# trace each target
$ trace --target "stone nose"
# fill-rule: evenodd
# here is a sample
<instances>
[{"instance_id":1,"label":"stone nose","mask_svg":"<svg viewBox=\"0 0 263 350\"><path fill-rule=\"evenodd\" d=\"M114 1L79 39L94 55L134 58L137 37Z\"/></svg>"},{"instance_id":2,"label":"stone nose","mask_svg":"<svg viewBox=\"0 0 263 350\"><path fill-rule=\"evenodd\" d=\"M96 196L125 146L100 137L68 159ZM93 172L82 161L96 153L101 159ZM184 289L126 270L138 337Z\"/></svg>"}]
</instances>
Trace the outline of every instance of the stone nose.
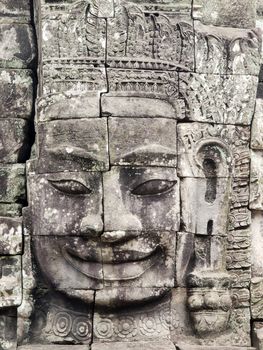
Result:
<instances>
[{"instance_id":1,"label":"stone nose","mask_svg":"<svg viewBox=\"0 0 263 350\"><path fill-rule=\"evenodd\" d=\"M93 236L100 236L103 231L103 223L102 218L100 215L96 215L92 214L94 215L89 215L86 217L82 219L80 226L80 232L82 235Z\"/></svg>"},{"instance_id":2,"label":"stone nose","mask_svg":"<svg viewBox=\"0 0 263 350\"><path fill-rule=\"evenodd\" d=\"M105 231L140 231L142 230L142 226L140 220L135 215L121 211L112 208L112 212L111 213L107 212L106 211L104 219L105 227Z\"/></svg>"}]
</instances>

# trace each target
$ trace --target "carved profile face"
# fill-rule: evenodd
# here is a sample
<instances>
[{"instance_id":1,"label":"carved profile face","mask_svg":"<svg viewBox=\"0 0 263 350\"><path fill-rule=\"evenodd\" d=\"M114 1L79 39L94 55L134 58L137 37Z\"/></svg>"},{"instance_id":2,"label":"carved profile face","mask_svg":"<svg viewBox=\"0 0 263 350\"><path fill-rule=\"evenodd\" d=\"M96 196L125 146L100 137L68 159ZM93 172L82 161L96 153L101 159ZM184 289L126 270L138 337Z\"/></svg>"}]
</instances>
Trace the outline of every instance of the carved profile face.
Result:
<instances>
[{"instance_id":1,"label":"carved profile face","mask_svg":"<svg viewBox=\"0 0 263 350\"><path fill-rule=\"evenodd\" d=\"M33 236L33 251L42 275L50 287L66 292L73 289L80 290L109 288L108 290L125 287L144 288L147 295L150 288L174 288L175 266L176 234L179 229L180 216L179 197L179 180L177 176L176 121L168 118L117 118L108 118L93 118L74 121L63 120L47 122L40 125L39 160L35 171L28 173L29 201L32 215L34 219L32 232ZM140 293L133 298L145 298L144 293Z\"/></svg>"}]
</instances>

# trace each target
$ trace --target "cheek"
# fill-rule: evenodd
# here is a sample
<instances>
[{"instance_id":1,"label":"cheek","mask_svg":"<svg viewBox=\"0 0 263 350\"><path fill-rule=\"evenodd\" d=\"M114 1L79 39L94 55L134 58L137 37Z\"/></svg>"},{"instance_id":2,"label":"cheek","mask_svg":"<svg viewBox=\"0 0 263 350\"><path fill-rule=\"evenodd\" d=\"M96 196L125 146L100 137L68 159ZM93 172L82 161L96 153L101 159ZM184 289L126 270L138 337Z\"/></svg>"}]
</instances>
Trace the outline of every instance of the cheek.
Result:
<instances>
[{"instance_id":1,"label":"cheek","mask_svg":"<svg viewBox=\"0 0 263 350\"><path fill-rule=\"evenodd\" d=\"M142 229L149 230L173 230L175 231L179 229L179 218L180 214L179 205L179 201L177 192L177 188L169 193L158 196L142 196L138 197L131 195L126 195L124 203L127 210L138 218L142 224Z\"/></svg>"},{"instance_id":2,"label":"cheek","mask_svg":"<svg viewBox=\"0 0 263 350\"><path fill-rule=\"evenodd\" d=\"M33 222L37 224L34 231L38 230L38 234L45 235L78 235L80 232L81 221L86 217L88 217L93 214L100 211L101 202L98 197L94 196L82 197L67 196L57 193L46 194L42 203L35 203L34 210L38 219Z\"/></svg>"}]
</instances>

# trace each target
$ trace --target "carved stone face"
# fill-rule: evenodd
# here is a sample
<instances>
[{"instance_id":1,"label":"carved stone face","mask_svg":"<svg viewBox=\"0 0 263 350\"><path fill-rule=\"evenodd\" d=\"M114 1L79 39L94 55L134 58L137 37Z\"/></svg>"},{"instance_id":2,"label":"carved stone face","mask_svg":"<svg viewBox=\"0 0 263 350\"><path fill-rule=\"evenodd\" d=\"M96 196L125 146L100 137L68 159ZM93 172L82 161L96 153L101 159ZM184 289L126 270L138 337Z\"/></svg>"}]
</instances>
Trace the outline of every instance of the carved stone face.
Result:
<instances>
[{"instance_id":1,"label":"carved stone face","mask_svg":"<svg viewBox=\"0 0 263 350\"><path fill-rule=\"evenodd\" d=\"M104 118L92 118L74 122L64 121L47 122L41 125L43 143L40 143L40 156L37 166L37 172L29 172L28 182L31 212L34 218L33 229L33 251L45 281L54 288L66 292L73 289L79 290L128 287L145 288L145 293L136 294L135 299L145 298L145 294L149 295L149 288L172 288L175 284L175 266L176 234L179 229L180 217L179 183L176 166L177 158L176 121L167 118L109 118L109 124L107 128Z\"/></svg>"}]
</instances>

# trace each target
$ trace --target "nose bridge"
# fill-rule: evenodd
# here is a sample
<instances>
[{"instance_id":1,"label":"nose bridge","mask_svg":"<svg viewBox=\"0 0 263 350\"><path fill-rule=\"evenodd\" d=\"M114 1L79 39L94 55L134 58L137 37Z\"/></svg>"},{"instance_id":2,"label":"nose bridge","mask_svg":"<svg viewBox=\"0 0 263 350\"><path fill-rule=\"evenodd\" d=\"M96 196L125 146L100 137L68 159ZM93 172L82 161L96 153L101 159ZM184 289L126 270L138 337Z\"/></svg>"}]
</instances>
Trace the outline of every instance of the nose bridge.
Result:
<instances>
[{"instance_id":1,"label":"nose bridge","mask_svg":"<svg viewBox=\"0 0 263 350\"><path fill-rule=\"evenodd\" d=\"M140 220L137 216L131 213L128 207L128 204L123 201L122 191L119 183L117 178L114 179L114 184L108 174L105 174L103 181L104 194L103 201L104 227L104 231L132 230L137 231L142 229Z\"/></svg>"}]
</instances>

